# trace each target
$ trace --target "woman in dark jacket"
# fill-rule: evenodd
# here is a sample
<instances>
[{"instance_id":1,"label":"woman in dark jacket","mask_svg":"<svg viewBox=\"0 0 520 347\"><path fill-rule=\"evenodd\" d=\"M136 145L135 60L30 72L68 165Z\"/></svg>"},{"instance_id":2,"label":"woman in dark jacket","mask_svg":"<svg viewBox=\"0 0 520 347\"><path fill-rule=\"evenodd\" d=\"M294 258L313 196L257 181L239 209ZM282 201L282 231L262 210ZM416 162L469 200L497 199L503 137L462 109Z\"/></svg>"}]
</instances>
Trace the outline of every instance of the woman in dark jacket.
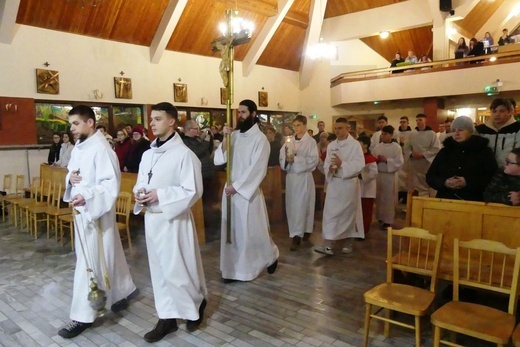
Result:
<instances>
[{"instance_id":1,"label":"woman in dark jacket","mask_svg":"<svg viewBox=\"0 0 520 347\"><path fill-rule=\"evenodd\" d=\"M445 139L443 143L444 147L440 151L435 158L426 175L426 179L431 188L437 190L436 197L441 198L476 201L483 201L483 192L485 188L498 168L493 152L488 146L489 141L485 138L474 135L475 130L473 122L470 117L462 116L456 118L452 125L452 136Z\"/></svg>"},{"instance_id":2,"label":"woman in dark jacket","mask_svg":"<svg viewBox=\"0 0 520 347\"><path fill-rule=\"evenodd\" d=\"M123 171L124 167L124 163L131 146L131 140L125 128L123 128L117 132L117 136L116 140L114 144L114 149L118 158L118 159L120 166L120 170Z\"/></svg>"},{"instance_id":3,"label":"woman in dark jacket","mask_svg":"<svg viewBox=\"0 0 520 347\"><path fill-rule=\"evenodd\" d=\"M520 148L514 148L506 159L504 168L495 174L486 188L484 192L484 202L493 202L516 206L520 205Z\"/></svg>"},{"instance_id":4,"label":"woman in dark jacket","mask_svg":"<svg viewBox=\"0 0 520 347\"><path fill-rule=\"evenodd\" d=\"M132 141L127 155L125 160L124 165L123 171L128 172L134 173L138 173L140 161L144 152L150 148L150 142L143 137L144 133L144 129L142 125L136 125L132 131Z\"/></svg>"}]
</instances>

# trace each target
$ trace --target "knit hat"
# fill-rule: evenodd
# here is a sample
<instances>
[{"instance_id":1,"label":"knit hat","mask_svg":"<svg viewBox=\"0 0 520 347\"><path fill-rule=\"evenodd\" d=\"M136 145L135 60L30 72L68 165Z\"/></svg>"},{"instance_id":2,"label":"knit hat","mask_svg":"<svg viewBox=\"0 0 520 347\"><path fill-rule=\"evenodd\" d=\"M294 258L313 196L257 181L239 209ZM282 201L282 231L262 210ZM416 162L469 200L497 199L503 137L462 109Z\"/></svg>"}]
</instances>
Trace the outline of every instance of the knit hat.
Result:
<instances>
[{"instance_id":1,"label":"knit hat","mask_svg":"<svg viewBox=\"0 0 520 347\"><path fill-rule=\"evenodd\" d=\"M142 134L140 135L144 135L144 127L141 125L137 125L133 127L132 132L133 133L137 133L135 132Z\"/></svg>"},{"instance_id":2,"label":"knit hat","mask_svg":"<svg viewBox=\"0 0 520 347\"><path fill-rule=\"evenodd\" d=\"M462 129L466 130L471 134L475 133L475 128L473 120L470 117L466 116L460 116L456 118L455 119L451 125L452 132L456 129Z\"/></svg>"}]
</instances>

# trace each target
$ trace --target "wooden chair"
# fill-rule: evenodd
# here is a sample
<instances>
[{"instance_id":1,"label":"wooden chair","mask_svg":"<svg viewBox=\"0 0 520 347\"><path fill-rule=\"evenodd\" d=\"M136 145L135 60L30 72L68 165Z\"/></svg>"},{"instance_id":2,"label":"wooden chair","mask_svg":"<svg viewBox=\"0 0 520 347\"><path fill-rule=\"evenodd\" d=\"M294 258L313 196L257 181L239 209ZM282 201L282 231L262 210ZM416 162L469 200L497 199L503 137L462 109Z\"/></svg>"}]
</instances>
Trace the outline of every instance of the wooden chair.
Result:
<instances>
[{"instance_id":1,"label":"wooden chair","mask_svg":"<svg viewBox=\"0 0 520 347\"><path fill-rule=\"evenodd\" d=\"M520 248L512 249L499 242L479 239L470 241L460 241L456 237L454 241L453 292L453 301L446 304L434 312L430 318L434 327L434 346L439 347L441 342L446 345L455 346L454 341L441 340L441 329L452 331L452 339L459 333L503 346L508 345L515 326L515 316L518 297L518 284L520 265ZM483 305L459 301L459 289L461 285L509 295L509 303L507 312Z\"/></svg>"},{"instance_id":2,"label":"wooden chair","mask_svg":"<svg viewBox=\"0 0 520 347\"><path fill-rule=\"evenodd\" d=\"M11 206L11 214L13 222L17 228L19 220L21 225L23 221L21 211L19 205L36 200L40 190L40 177L33 177L31 181L30 194L29 198L25 198L25 196L9 198L9 202ZM25 193L25 188L24 191Z\"/></svg>"},{"instance_id":3,"label":"wooden chair","mask_svg":"<svg viewBox=\"0 0 520 347\"><path fill-rule=\"evenodd\" d=\"M45 212L47 216L47 238L49 238L50 227L50 223L51 217L54 217L53 223L55 235L56 242L58 242L58 217L65 215L72 214L72 209L69 207L65 208L61 208L61 201L63 193L61 184L56 184L55 182L55 187L52 196L51 205L46 208Z\"/></svg>"},{"instance_id":4,"label":"wooden chair","mask_svg":"<svg viewBox=\"0 0 520 347\"><path fill-rule=\"evenodd\" d=\"M25 175L17 175L16 177L16 181L14 193L10 191L9 192L8 194L4 196L0 196L0 200L2 208L2 221L5 222L5 217L7 205L11 204L11 200L20 198L24 196L24 185ZM4 189L5 187L5 180L4 182Z\"/></svg>"},{"instance_id":5,"label":"wooden chair","mask_svg":"<svg viewBox=\"0 0 520 347\"><path fill-rule=\"evenodd\" d=\"M47 238L49 238L49 228L50 230L49 219L47 213L48 209L53 207L58 206L61 200L62 192L62 187L61 183L53 182L49 184L48 190L46 194L44 194L44 199L40 202L26 206L26 212L29 216L30 226L32 226L32 232L34 235L35 239L37 239L38 233L38 222L47 222ZM39 220L38 216L42 216Z\"/></svg>"},{"instance_id":6,"label":"wooden chair","mask_svg":"<svg viewBox=\"0 0 520 347\"><path fill-rule=\"evenodd\" d=\"M72 214L66 214L68 215L63 215L58 217L59 222L60 226L60 236L61 246L65 245L64 244L64 228L68 228L70 233L71 246L71 250L74 250L74 215Z\"/></svg>"},{"instance_id":7,"label":"wooden chair","mask_svg":"<svg viewBox=\"0 0 520 347\"><path fill-rule=\"evenodd\" d=\"M132 203L132 194L128 192L120 192L117 198L115 206L116 206L116 218L119 218L123 220L122 222L118 221L117 224L118 231L121 232L121 230L126 230L126 238L128 241L128 245L130 249L132 249L131 236L130 238L129 220Z\"/></svg>"},{"instance_id":8,"label":"wooden chair","mask_svg":"<svg viewBox=\"0 0 520 347\"><path fill-rule=\"evenodd\" d=\"M421 335L420 318L428 312L435 298L435 289L437 281L437 272L440 259L440 254L443 234L434 235L423 229L407 227L401 230L394 230L388 227L387 256L387 281L371 289L364 294L366 309L363 346L367 347L371 318L384 321L384 334L387 338L389 334L390 323L415 330L416 346L421 346L420 333ZM394 271L403 271L407 273L412 273L431 278L429 290L405 284L394 283ZM411 325L390 318L390 312L395 311L415 316L415 324ZM386 318L378 314L386 308ZM372 305L380 308L372 314ZM394 252L394 236L396 240L396 252Z\"/></svg>"},{"instance_id":9,"label":"wooden chair","mask_svg":"<svg viewBox=\"0 0 520 347\"><path fill-rule=\"evenodd\" d=\"M50 195L52 186L52 182L49 180L40 180L40 184L37 188L35 194L30 196L33 197L29 201L25 200L18 203L18 209L20 213L21 222L21 226L23 229L23 220L25 215L25 227L28 229L29 233L32 233L32 228L30 216L29 212L29 208L36 206L47 206L47 201Z\"/></svg>"}]
</instances>

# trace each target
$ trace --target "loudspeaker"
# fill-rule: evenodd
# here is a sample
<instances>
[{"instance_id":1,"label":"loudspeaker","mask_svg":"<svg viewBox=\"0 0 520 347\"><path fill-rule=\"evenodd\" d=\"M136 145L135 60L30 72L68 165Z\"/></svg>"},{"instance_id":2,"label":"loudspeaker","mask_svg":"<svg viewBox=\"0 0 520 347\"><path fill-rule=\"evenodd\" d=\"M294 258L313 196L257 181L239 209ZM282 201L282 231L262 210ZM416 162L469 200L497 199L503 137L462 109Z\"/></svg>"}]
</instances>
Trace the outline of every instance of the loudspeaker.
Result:
<instances>
[{"instance_id":1,"label":"loudspeaker","mask_svg":"<svg viewBox=\"0 0 520 347\"><path fill-rule=\"evenodd\" d=\"M450 0L439 0L440 10L441 11L446 12L450 12L452 9L452 1Z\"/></svg>"}]
</instances>

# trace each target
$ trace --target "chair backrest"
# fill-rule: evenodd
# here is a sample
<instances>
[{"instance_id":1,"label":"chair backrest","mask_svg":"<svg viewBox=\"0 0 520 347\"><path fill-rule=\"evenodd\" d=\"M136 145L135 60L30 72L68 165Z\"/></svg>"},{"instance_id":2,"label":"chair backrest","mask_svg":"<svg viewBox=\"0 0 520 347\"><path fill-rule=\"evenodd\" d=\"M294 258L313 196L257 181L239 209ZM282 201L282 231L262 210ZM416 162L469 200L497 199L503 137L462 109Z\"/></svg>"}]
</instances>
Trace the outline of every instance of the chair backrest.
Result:
<instances>
[{"instance_id":1,"label":"chair backrest","mask_svg":"<svg viewBox=\"0 0 520 347\"><path fill-rule=\"evenodd\" d=\"M24 193L24 188L25 182L24 184L25 179L25 175L21 174L16 176L15 195L20 196L22 196Z\"/></svg>"},{"instance_id":2,"label":"chair backrest","mask_svg":"<svg viewBox=\"0 0 520 347\"><path fill-rule=\"evenodd\" d=\"M54 182L52 185L52 190L51 195L50 206L59 208L61 203L61 199L63 194L62 184L60 183Z\"/></svg>"},{"instance_id":3,"label":"chair backrest","mask_svg":"<svg viewBox=\"0 0 520 347\"><path fill-rule=\"evenodd\" d=\"M10 174L5 174L3 178L3 186L2 191L6 192L7 193L11 193L12 187L12 175Z\"/></svg>"},{"instance_id":4,"label":"chair backrest","mask_svg":"<svg viewBox=\"0 0 520 347\"><path fill-rule=\"evenodd\" d=\"M442 240L443 234L431 234L426 230L418 228L406 227L400 230L395 230L388 227L387 252L387 283L393 282L393 276L394 270L398 270L402 271L431 277L430 291L434 292L436 286Z\"/></svg>"},{"instance_id":5,"label":"chair backrest","mask_svg":"<svg viewBox=\"0 0 520 347\"><path fill-rule=\"evenodd\" d=\"M128 219L131 211L132 194L128 192L120 192L116 200L116 215L124 216L125 220L125 223Z\"/></svg>"},{"instance_id":6,"label":"chair backrest","mask_svg":"<svg viewBox=\"0 0 520 347\"><path fill-rule=\"evenodd\" d=\"M40 188L39 189L39 193L37 197L37 200L41 202L49 202L50 205L50 200L52 195L52 191L53 185L51 180L41 180Z\"/></svg>"},{"instance_id":7,"label":"chair backrest","mask_svg":"<svg viewBox=\"0 0 520 347\"><path fill-rule=\"evenodd\" d=\"M454 239L453 287L453 301L459 301L459 286L463 285L506 294L510 296L508 308L508 313L515 315L518 297L518 285L520 265L520 247L516 248L510 248L497 241L486 240L480 239L468 241L460 241L458 238Z\"/></svg>"}]
</instances>

